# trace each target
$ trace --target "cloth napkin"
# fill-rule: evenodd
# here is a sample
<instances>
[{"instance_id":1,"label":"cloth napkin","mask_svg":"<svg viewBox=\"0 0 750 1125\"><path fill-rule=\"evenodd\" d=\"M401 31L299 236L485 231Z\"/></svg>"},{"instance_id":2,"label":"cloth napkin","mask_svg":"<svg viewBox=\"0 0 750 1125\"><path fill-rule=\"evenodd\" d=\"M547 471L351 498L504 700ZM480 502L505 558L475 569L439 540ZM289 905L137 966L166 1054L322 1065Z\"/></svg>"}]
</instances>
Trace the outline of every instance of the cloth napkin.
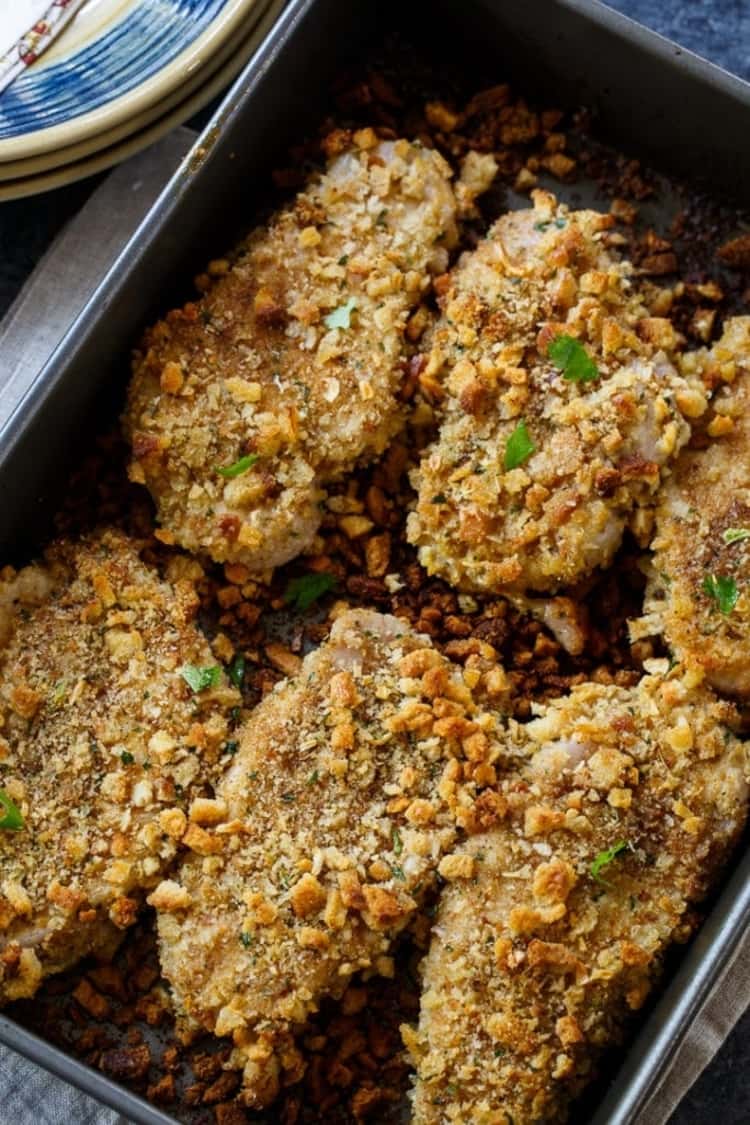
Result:
<instances>
[{"instance_id":1,"label":"cloth napkin","mask_svg":"<svg viewBox=\"0 0 750 1125\"><path fill-rule=\"evenodd\" d=\"M184 155L196 135L183 127L116 169L93 194L39 263L0 327L0 426L37 376L52 351ZM750 935L716 984L660 1086L641 1115L638 1125L663 1125L727 1037L747 1007L750 996ZM4 1120L32 1125L127 1125L124 1118L104 1108L0 1045L0 1104Z\"/></svg>"}]
</instances>

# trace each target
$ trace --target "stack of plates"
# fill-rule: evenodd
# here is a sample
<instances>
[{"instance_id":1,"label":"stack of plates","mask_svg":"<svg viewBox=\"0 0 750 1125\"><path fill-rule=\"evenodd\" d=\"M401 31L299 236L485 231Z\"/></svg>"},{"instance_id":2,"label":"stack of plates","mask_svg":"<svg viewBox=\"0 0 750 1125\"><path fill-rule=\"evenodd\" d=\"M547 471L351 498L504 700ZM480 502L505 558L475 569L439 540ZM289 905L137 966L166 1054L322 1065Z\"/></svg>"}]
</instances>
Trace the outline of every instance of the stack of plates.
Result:
<instances>
[{"instance_id":1,"label":"stack of plates","mask_svg":"<svg viewBox=\"0 0 750 1125\"><path fill-rule=\"evenodd\" d=\"M269 0L88 0L56 42L0 95L0 200L12 199L57 187L110 167L188 119L217 95L238 73L254 51L269 21L259 27L262 14L271 6ZM284 4L275 0L274 12Z\"/></svg>"}]
</instances>

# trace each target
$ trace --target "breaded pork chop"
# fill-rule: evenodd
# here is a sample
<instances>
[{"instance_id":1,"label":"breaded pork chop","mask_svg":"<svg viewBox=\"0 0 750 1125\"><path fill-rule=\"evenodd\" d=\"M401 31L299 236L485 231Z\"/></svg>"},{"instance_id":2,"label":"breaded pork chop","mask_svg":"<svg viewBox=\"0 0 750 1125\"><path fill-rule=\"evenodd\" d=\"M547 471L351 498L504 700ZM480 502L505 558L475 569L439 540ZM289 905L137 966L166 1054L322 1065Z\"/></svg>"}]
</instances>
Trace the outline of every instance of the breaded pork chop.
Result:
<instances>
[{"instance_id":1,"label":"breaded pork chop","mask_svg":"<svg viewBox=\"0 0 750 1125\"><path fill-rule=\"evenodd\" d=\"M424 966L420 1022L417 1031L404 1029L418 1072L413 1121L418 1125L508 1125L565 1121L569 1104L591 1078L601 1049L622 1039L630 1013L640 1008L659 972L663 953L672 942L686 940L698 921L691 908L704 895L740 833L747 812L746 753L729 727L738 720L733 708L703 688L689 688L684 681L651 674L632 690L585 683L567 697L539 707L539 716L516 735L533 754L518 776L503 783L498 792L507 805L506 817L493 831L473 837L465 847L466 877L445 888Z\"/></svg>"},{"instance_id":2,"label":"breaded pork chop","mask_svg":"<svg viewBox=\"0 0 750 1125\"><path fill-rule=\"evenodd\" d=\"M744 699L750 698L750 316L728 320L722 337L707 355L699 357L709 381L721 385L712 403L716 412L707 430L713 439L706 449L683 451L671 478L664 483L656 516L653 562L644 605L645 617L634 624L633 634L662 633L677 659L702 666L709 681L717 690Z\"/></svg>"},{"instance_id":3,"label":"breaded pork chop","mask_svg":"<svg viewBox=\"0 0 750 1125\"><path fill-rule=\"evenodd\" d=\"M419 497L407 528L424 567L458 587L481 591L552 591L570 584L611 561L636 506L651 501L664 471L690 435L685 416L701 414L707 403L701 388L678 375L669 356L679 341L668 320L650 317L631 286L631 266L615 259L602 240L613 219L592 211L570 211L545 192L534 192L534 208L503 215L475 250L464 255L442 289L442 315L434 331L421 378L438 400L439 433L412 477Z\"/></svg>"},{"instance_id":4,"label":"breaded pork chop","mask_svg":"<svg viewBox=\"0 0 750 1125\"><path fill-rule=\"evenodd\" d=\"M494 822L495 796L483 797L480 788L494 781L499 748L496 717L478 709L460 671L397 618L362 610L345 613L336 621L328 641L305 659L299 673L266 697L248 721L231 768L217 789L217 823L179 868L148 900L157 907L161 963L184 1025L201 1027L235 1040L234 1066L244 1069L244 1097L250 1105L263 1105L276 1095L281 1071L293 1078L300 1061L290 1036L327 995L340 996L354 972L364 969L387 975L393 973L389 952L394 938L409 922L446 862L459 826L471 829Z\"/></svg>"},{"instance_id":5,"label":"breaded pork chop","mask_svg":"<svg viewBox=\"0 0 750 1125\"><path fill-rule=\"evenodd\" d=\"M378 142L371 129L357 134L361 146L344 151L283 211L247 239L234 262L213 264L220 277L200 301L186 305L149 330L136 357L124 425L134 452L129 475L151 489L162 525L188 550L246 564L255 575L286 562L310 544L319 524L324 485L382 452L405 418L398 394L403 377L406 321L428 287L430 272L446 267L448 248L456 241L456 205L448 165L438 153L403 140Z\"/></svg>"},{"instance_id":6,"label":"breaded pork chop","mask_svg":"<svg viewBox=\"0 0 750 1125\"><path fill-rule=\"evenodd\" d=\"M206 642L193 623L198 598L188 583L167 584L140 561L135 544L119 533L106 532L79 543L57 542L40 565L0 573L0 1003L33 994L43 977L67 967L86 954L113 949L122 930L135 920L142 890L156 885L187 827L186 812L216 768L227 730L226 711L240 699L221 674ZM192 691L181 672L186 666L205 681L202 690Z\"/></svg>"}]
</instances>

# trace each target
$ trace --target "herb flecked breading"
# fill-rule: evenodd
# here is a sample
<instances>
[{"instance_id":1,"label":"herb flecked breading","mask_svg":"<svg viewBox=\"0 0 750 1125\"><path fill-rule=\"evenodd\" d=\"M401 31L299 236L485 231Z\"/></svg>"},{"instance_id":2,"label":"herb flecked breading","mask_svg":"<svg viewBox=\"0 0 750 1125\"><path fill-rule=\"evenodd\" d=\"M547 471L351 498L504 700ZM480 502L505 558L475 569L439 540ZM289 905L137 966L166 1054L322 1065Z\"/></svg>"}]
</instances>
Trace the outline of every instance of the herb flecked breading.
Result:
<instances>
[{"instance_id":1,"label":"herb flecked breading","mask_svg":"<svg viewBox=\"0 0 750 1125\"><path fill-rule=\"evenodd\" d=\"M382 452L406 419L400 398L408 318L426 294L432 273L444 269L456 237L456 204L449 166L438 153L402 140L380 141L371 129L355 134L355 147L335 153L325 173L315 178L297 200L243 242L232 263L225 260L211 264L213 284L200 300L172 313L147 332L136 358L124 425L133 450L130 477L151 489L165 531L188 550L209 553L215 560L242 562L258 575L297 556L312 540L321 520L320 501L327 483Z\"/></svg>"},{"instance_id":2,"label":"herb flecked breading","mask_svg":"<svg viewBox=\"0 0 750 1125\"><path fill-rule=\"evenodd\" d=\"M566 1121L571 1100L592 1080L602 1048L621 1042L659 975L663 955L673 942L685 942L699 921L691 907L704 896L738 838L747 814L747 761L743 744L729 729L739 721L735 709L692 680L666 677L664 662L632 690L583 683L565 698L539 706L536 719L509 732L523 750L518 771L502 779L497 791L506 811L495 828L470 840L453 859L465 859L464 877L444 888L424 966L420 1023L402 1030L417 1069L413 1122L418 1125L525 1123Z\"/></svg>"},{"instance_id":3,"label":"herb flecked breading","mask_svg":"<svg viewBox=\"0 0 750 1125\"><path fill-rule=\"evenodd\" d=\"M57 972L92 952L110 952L136 917L145 891L157 883L188 832L191 806L216 776L230 710L240 699L218 669L197 695L183 679L184 667L211 668L214 662L209 646L192 621L199 604L193 587L186 581L164 582L138 558L137 545L113 530L76 543L58 542L50 548L43 563L15 572L7 568L0 577L0 830L0 861L0 1003L33 995L44 976Z\"/></svg>"},{"instance_id":4,"label":"herb flecked breading","mask_svg":"<svg viewBox=\"0 0 750 1125\"><path fill-rule=\"evenodd\" d=\"M710 442L705 449L685 449L660 495L652 546L654 552L644 604L644 616L631 624L632 638L661 633L676 660L701 668L715 689L741 699L750 698L750 443L750 317L739 317L726 321L723 335L713 347L684 357L715 392L711 403L713 416L706 429Z\"/></svg>"},{"instance_id":5,"label":"herb flecked breading","mask_svg":"<svg viewBox=\"0 0 750 1125\"><path fill-rule=\"evenodd\" d=\"M632 283L632 266L614 256L605 241L613 217L592 211L571 211L546 192L536 191L533 208L502 215L476 249L463 255L440 289L441 317L431 333L421 382L433 396L440 430L411 477L419 497L408 523L408 535L426 569L462 589L491 592L551 591L573 584L612 559L637 506L652 504L662 476L690 435L689 421L707 407L702 384L679 375L674 362L680 339L667 319L649 316Z\"/></svg>"},{"instance_id":6,"label":"herb flecked breading","mask_svg":"<svg viewBox=\"0 0 750 1125\"><path fill-rule=\"evenodd\" d=\"M479 708L459 669L397 618L359 609L338 616L328 641L305 659L297 675L277 687L256 710L243 730L240 746L216 792L219 810L172 879L161 884L148 900L159 909L160 957L182 1021L234 1039L234 1064L244 1068L245 1100L259 1106L274 1098L281 1080L292 1081L302 1063L292 1037L325 996L340 996L355 971L368 968L389 976L394 970L390 955L394 938L414 919L439 876L450 877L450 856L458 831L476 831L493 823L497 811L490 788L500 767L502 718Z\"/></svg>"}]
</instances>

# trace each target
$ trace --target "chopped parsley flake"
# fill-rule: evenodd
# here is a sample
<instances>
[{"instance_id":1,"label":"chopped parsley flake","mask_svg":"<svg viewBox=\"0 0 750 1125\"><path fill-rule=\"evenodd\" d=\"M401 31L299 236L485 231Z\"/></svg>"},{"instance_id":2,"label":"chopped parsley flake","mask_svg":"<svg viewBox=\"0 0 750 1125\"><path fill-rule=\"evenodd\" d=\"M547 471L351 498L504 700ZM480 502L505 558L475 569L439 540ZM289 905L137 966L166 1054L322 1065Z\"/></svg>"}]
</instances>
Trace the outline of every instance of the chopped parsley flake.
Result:
<instances>
[{"instance_id":1,"label":"chopped parsley flake","mask_svg":"<svg viewBox=\"0 0 750 1125\"><path fill-rule=\"evenodd\" d=\"M704 579L701 587L704 593L715 602L720 612L725 615L729 615L733 610L739 598L739 593L735 579L731 577L708 575Z\"/></svg>"},{"instance_id":2,"label":"chopped parsley flake","mask_svg":"<svg viewBox=\"0 0 750 1125\"><path fill-rule=\"evenodd\" d=\"M308 574L294 579L290 581L284 594L284 601L300 611L304 611L324 594L333 589L337 583L335 576L326 572Z\"/></svg>"},{"instance_id":3,"label":"chopped parsley flake","mask_svg":"<svg viewBox=\"0 0 750 1125\"><path fill-rule=\"evenodd\" d=\"M194 693L198 693L218 685L222 670L217 666L200 667L195 665L185 664L180 670L180 674Z\"/></svg>"},{"instance_id":4,"label":"chopped parsley flake","mask_svg":"<svg viewBox=\"0 0 750 1125\"><path fill-rule=\"evenodd\" d=\"M226 479L233 479L243 474L248 471L256 464L259 459L259 454L250 454L241 458L229 466L223 467L216 467L216 472Z\"/></svg>"},{"instance_id":5,"label":"chopped parsley flake","mask_svg":"<svg viewBox=\"0 0 750 1125\"><path fill-rule=\"evenodd\" d=\"M402 867L398 865L391 864L390 866L393 875L396 878L403 881L405 880L405 874Z\"/></svg>"},{"instance_id":6,"label":"chopped parsley flake","mask_svg":"<svg viewBox=\"0 0 750 1125\"><path fill-rule=\"evenodd\" d=\"M560 334L549 345L547 352L548 356L556 367L562 371L564 380L579 383L586 383L595 380L599 375L599 371L596 365L582 344L570 335Z\"/></svg>"},{"instance_id":7,"label":"chopped parsley flake","mask_svg":"<svg viewBox=\"0 0 750 1125\"><path fill-rule=\"evenodd\" d=\"M254 940L254 935L250 933L245 931L241 931L239 935L239 940L243 947L247 949L253 944Z\"/></svg>"},{"instance_id":8,"label":"chopped parsley flake","mask_svg":"<svg viewBox=\"0 0 750 1125\"><path fill-rule=\"evenodd\" d=\"M534 229L538 231L545 231L554 225L557 229L563 229L566 225L566 220L560 217L553 220L539 221L534 223Z\"/></svg>"},{"instance_id":9,"label":"chopped parsley flake","mask_svg":"<svg viewBox=\"0 0 750 1125\"><path fill-rule=\"evenodd\" d=\"M515 469L524 463L536 449L535 445L528 432L525 421L521 420L507 441L504 458L504 466L506 470Z\"/></svg>"},{"instance_id":10,"label":"chopped parsley flake","mask_svg":"<svg viewBox=\"0 0 750 1125\"><path fill-rule=\"evenodd\" d=\"M723 540L725 544L729 545L746 539L750 539L750 529L739 527L737 528L728 528L723 533Z\"/></svg>"},{"instance_id":11,"label":"chopped parsley flake","mask_svg":"<svg viewBox=\"0 0 750 1125\"><path fill-rule=\"evenodd\" d=\"M317 769L312 771L307 780L307 786L313 786L318 782L319 778L319 772Z\"/></svg>"},{"instance_id":12,"label":"chopped parsley flake","mask_svg":"<svg viewBox=\"0 0 750 1125\"><path fill-rule=\"evenodd\" d=\"M433 504L440 505L446 503L446 497L443 493L439 493L432 497L431 503Z\"/></svg>"},{"instance_id":13,"label":"chopped parsley flake","mask_svg":"<svg viewBox=\"0 0 750 1125\"><path fill-rule=\"evenodd\" d=\"M224 753L232 756L236 754L239 747L239 742L236 740L229 740L224 744L223 751Z\"/></svg>"},{"instance_id":14,"label":"chopped parsley flake","mask_svg":"<svg viewBox=\"0 0 750 1125\"><path fill-rule=\"evenodd\" d=\"M241 689L244 679L246 664L245 658L241 655L236 655L230 667L229 673L229 677L232 683L238 690Z\"/></svg>"},{"instance_id":15,"label":"chopped parsley flake","mask_svg":"<svg viewBox=\"0 0 750 1125\"><path fill-rule=\"evenodd\" d=\"M67 681L61 680L54 687L52 698L52 705L56 707L61 706L65 699L67 694Z\"/></svg>"},{"instance_id":16,"label":"chopped parsley flake","mask_svg":"<svg viewBox=\"0 0 750 1125\"><path fill-rule=\"evenodd\" d=\"M394 826L392 833L392 838L393 850L396 855L400 855L403 848L402 840L397 828Z\"/></svg>"},{"instance_id":17,"label":"chopped parsley flake","mask_svg":"<svg viewBox=\"0 0 750 1125\"><path fill-rule=\"evenodd\" d=\"M631 846L627 841L619 841L611 847L598 853L590 866L590 872L593 878L598 882L606 886L610 885L606 881L601 877L600 873L605 867L609 866L618 855Z\"/></svg>"},{"instance_id":18,"label":"chopped parsley flake","mask_svg":"<svg viewBox=\"0 0 750 1125\"><path fill-rule=\"evenodd\" d=\"M355 298L351 298L342 305L336 308L324 318L324 322L329 329L349 329L351 326L351 314L357 307L357 302Z\"/></svg>"},{"instance_id":19,"label":"chopped parsley flake","mask_svg":"<svg viewBox=\"0 0 750 1125\"><path fill-rule=\"evenodd\" d=\"M135 757L131 752L127 751L123 751L120 756L121 764L128 765L132 765L135 761Z\"/></svg>"},{"instance_id":20,"label":"chopped parsley flake","mask_svg":"<svg viewBox=\"0 0 750 1125\"><path fill-rule=\"evenodd\" d=\"M0 816L0 830L11 831L18 831L24 829L24 822L22 814L14 802L4 789L0 788L0 809L3 813Z\"/></svg>"}]
</instances>

